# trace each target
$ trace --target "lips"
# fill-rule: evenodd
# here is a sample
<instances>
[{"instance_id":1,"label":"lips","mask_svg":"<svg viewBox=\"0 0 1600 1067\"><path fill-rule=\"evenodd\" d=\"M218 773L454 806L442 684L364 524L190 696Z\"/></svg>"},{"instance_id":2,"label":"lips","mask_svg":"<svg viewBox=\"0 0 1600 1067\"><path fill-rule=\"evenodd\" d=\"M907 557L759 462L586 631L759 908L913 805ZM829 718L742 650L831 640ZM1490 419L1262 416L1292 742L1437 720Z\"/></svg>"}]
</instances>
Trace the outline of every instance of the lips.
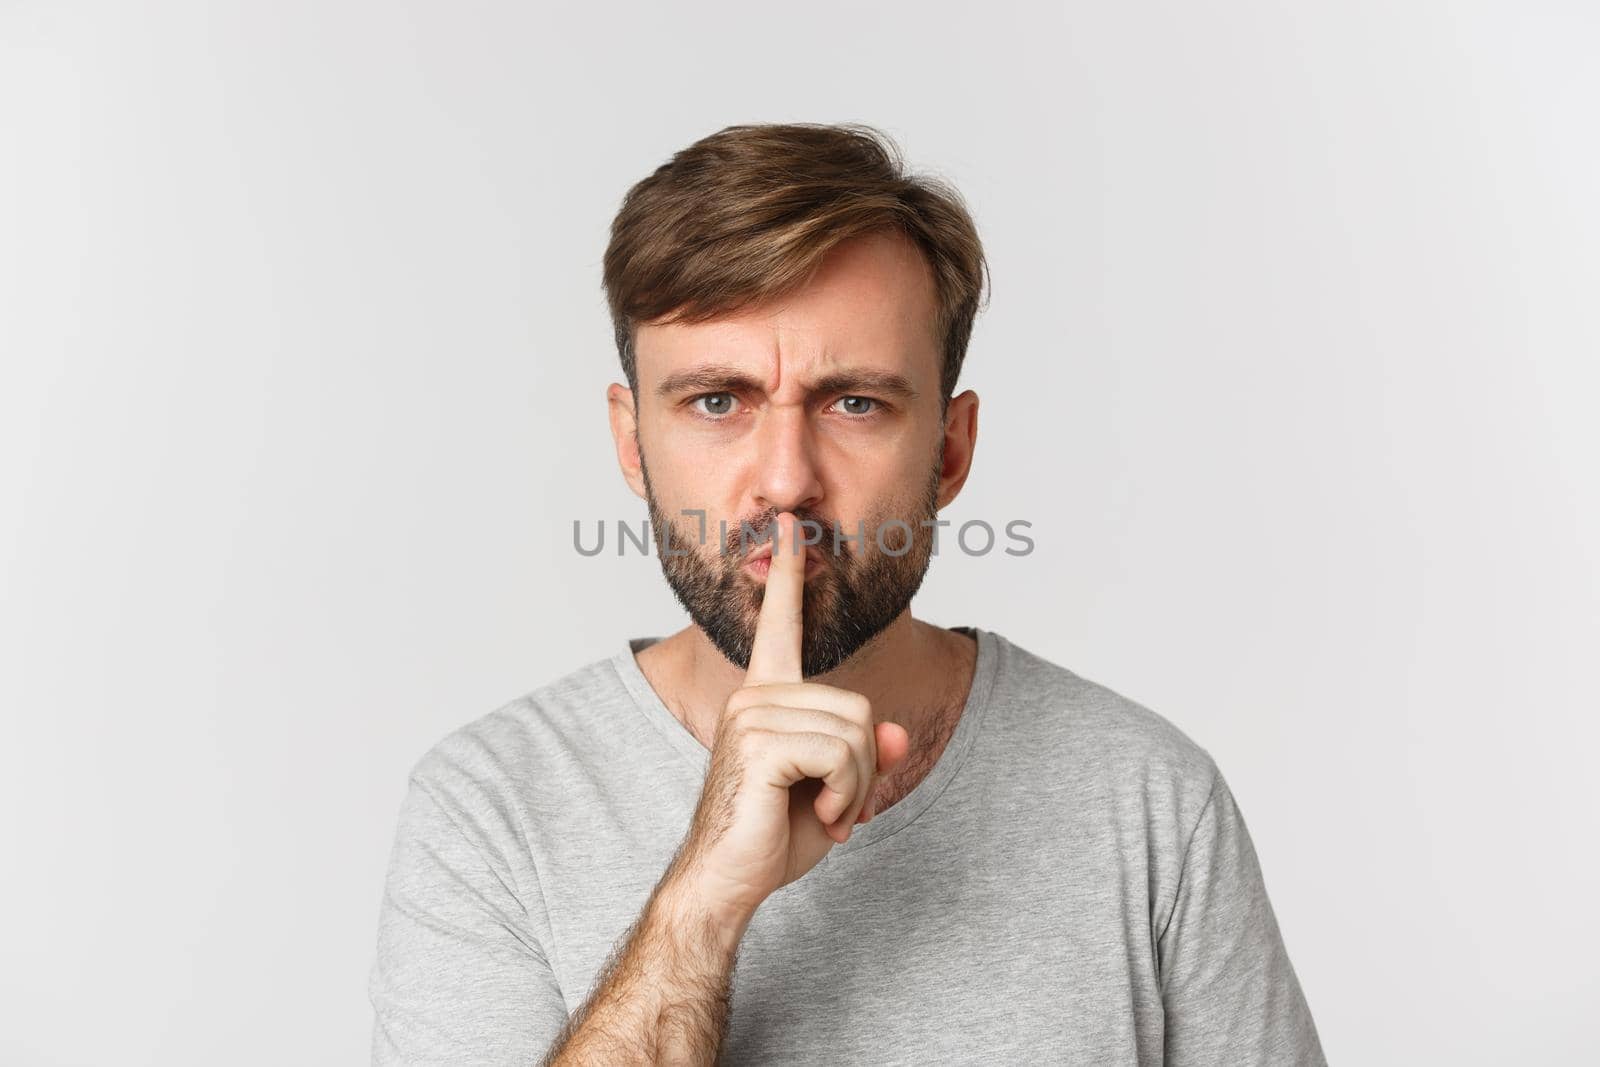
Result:
<instances>
[{"instance_id":1,"label":"lips","mask_svg":"<svg viewBox=\"0 0 1600 1067\"><path fill-rule=\"evenodd\" d=\"M760 579L765 579L770 569L772 546L770 540L751 551L742 565L742 569ZM824 554L818 545L808 545L806 549L806 557L805 574L807 578L819 573L827 566Z\"/></svg>"},{"instance_id":2,"label":"lips","mask_svg":"<svg viewBox=\"0 0 1600 1067\"><path fill-rule=\"evenodd\" d=\"M770 559L772 552L772 543L768 540L752 550L747 557L747 562ZM809 560L822 562L824 558L820 548L816 545L808 545L805 550Z\"/></svg>"}]
</instances>

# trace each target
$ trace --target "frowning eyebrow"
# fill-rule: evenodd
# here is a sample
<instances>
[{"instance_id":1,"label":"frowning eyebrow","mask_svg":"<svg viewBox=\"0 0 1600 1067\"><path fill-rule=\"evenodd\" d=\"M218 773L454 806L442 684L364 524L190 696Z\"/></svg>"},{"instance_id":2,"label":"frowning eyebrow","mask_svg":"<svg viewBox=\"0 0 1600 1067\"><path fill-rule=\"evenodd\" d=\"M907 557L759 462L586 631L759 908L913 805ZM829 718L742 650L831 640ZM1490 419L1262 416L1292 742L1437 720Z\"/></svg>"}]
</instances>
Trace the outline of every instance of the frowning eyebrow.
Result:
<instances>
[{"instance_id":1,"label":"frowning eyebrow","mask_svg":"<svg viewBox=\"0 0 1600 1067\"><path fill-rule=\"evenodd\" d=\"M657 397L668 398L687 392L718 392L749 393L762 391L763 384L738 367L722 364L709 364L669 374L657 385ZM809 392L813 394L886 394L905 401L915 400L919 395L908 379L898 373L867 368L844 368L827 373L811 385Z\"/></svg>"}]
</instances>

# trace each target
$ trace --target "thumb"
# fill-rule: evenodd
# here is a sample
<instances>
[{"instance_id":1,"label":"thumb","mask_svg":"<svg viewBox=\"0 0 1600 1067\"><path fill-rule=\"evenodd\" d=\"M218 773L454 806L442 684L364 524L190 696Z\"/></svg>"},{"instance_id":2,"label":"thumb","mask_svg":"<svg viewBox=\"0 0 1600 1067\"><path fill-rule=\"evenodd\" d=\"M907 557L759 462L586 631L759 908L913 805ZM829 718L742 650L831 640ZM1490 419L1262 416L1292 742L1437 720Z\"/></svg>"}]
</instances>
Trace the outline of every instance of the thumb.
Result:
<instances>
[{"instance_id":1,"label":"thumb","mask_svg":"<svg viewBox=\"0 0 1600 1067\"><path fill-rule=\"evenodd\" d=\"M881 774L889 771L906 758L909 752L909 735L903 726L893 722L875 723L875 737L878 761L877 773Z\"/></svg>"}]
</instances>

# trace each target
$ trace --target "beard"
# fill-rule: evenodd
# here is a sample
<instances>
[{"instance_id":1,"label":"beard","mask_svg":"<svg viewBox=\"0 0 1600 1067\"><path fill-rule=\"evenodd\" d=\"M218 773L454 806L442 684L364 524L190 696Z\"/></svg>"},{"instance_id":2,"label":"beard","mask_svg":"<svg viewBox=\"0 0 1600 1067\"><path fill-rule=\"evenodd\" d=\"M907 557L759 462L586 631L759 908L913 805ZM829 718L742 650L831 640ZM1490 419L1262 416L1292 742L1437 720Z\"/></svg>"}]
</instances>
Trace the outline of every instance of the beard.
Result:
<instances>
[{"instance_id":1,"label":"beard","mask_svg":"<svg viewBox=\"0 0 1600 1067\"><path fill-rule=\"evenodd\" d=\"M789 509L802 523L802 540L822 533L816 545L826 565L803 585L801 672L806 679L835 670L891 624L908 606L923 581L932 553L941 462L935 462L919 495L894 503L863 521L865 534L858 542L843 540L863 531L807 509ZM769 508L753 518L732 522L726 535L707 521L702 535L701 517L689 514L683 527L661 512L641 452L641 466L654 540L667 582L695 624L736 668L747 671L766 587L743 569L750 552L775 536L773 524L780 509ZM909 532L896 519L910 526Z\"/></svg>"}]
</instances>

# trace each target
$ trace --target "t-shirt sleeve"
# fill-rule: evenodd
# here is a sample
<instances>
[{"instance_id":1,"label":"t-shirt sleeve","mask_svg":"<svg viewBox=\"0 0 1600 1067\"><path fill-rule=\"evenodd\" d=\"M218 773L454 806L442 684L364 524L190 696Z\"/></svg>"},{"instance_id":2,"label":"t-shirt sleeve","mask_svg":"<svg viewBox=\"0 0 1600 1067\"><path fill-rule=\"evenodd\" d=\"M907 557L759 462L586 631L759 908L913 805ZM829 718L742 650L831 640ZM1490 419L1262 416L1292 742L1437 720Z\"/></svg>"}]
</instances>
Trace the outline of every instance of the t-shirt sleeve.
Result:
<instances>
[{"instance_id":1,"label":"t-shirt sleeve","mask_svg":"<svg viewBox=\"0 0 1600 1067\"><path fill-rule=\"evenodd\" d=\"M1165 1062L1170 1065L1288 1065L1325 1067L1326 1062L1310 1011L1288 956L1266 890L1256 854L1242 816L1226 781L1216 772L1210 792L1188 844L1172 913L1158 940L1165 1019Z\"/></svg>"},{"instance_id":2,"label":"t-shirt sleeve","mask_svg":"<svg viewBox=\"0 0 1600 1067\"><path fill-rule=\"evenodd\" d=\"M369 997L375 1013L371 1050L373 1064L538 1064L569 1016L552 968L531 930L510 870L484 835L430 787L413 775L401 806L381 904L376 957L369 976Z\"/></svg>"}]
</instances>

